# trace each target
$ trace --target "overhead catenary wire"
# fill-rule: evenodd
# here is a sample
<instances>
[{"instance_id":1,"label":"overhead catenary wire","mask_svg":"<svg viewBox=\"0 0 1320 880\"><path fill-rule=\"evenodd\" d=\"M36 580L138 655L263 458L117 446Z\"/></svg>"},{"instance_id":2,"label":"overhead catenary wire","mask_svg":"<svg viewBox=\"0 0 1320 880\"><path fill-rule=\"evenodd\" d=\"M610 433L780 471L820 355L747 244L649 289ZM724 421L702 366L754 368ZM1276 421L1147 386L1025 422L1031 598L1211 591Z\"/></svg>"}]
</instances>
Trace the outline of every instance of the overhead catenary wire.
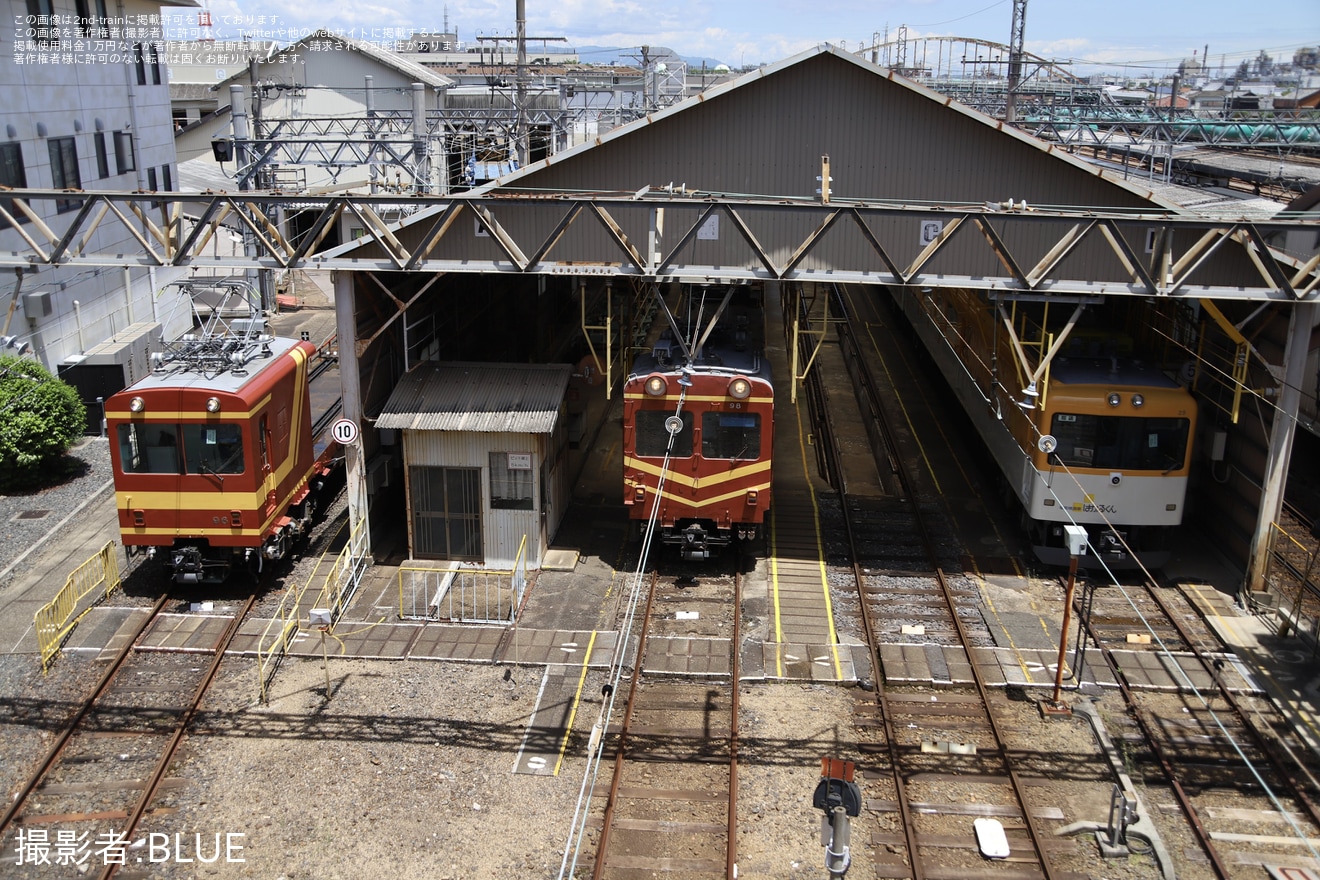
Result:
<instances>
[{"instance_id":1,"label":"overhead catenary wire","mask_svg":"<svg viewBox=\"0 0 1320 880\"><path fill-rule=\"evenodd\" d=\"M589 738L587 762L568 838L565 845L558 878L564 880L573 876L586 832L587 808L594 790L606 744L604 735L618 698L620 682L627 666L627 652L643 590L652 541L658 518L665 485L669 473L674 444L679 432L671 430L659 473L654 503L642 536L642 550L630 587L627 608L609 668L601 708ZM680 391L673 418L681 420L687 388L680 383ZM632 659L634 664L642 663L639 644L639 655Z\"/></svg>"},{"instance_id":2,"label":"overhead catenary wire","mask_svg":"<svg viewBox=\"0 0 1320 880\"><path fill-rule=\"evenodd\" d=\"M1165 661L1167 667L1178 670L1176 674L1201 703L1218 729L1288 825L1313 855L1320 859L1320 854L1311 840L1295 820L1216 712L1205 695L1190 679L1177 660L1172 649L1167 645L1136 603L1126 586L1121 583L1102 555L1097 555L1096 559L1104 571L1110 585L1115 588L1133 610ZM1097 515L1116 537L1126 553L1135 560L1146 582L1155 583L1154 577L1113 524L1103 510L1096 510ZM1072 525L1080 526L1055 489L1054 482L1039 470L1033 467L1034 476L1046 489ZM946 328L936 326L937 332L943 334L946 329L954 334L964 346L964 350L973 352L978 363L985 367L985 361L977 354L956 326L950 325ZM1057 463L1052 468L1052 473L1063 473L1079 491L1082 487L1079 476L1066 464L1056 459ZM993 380L996 388L1012 399L1009 389L997 377ZM1035 424L1028 419L1028 424L1036 439L1044 436ZM993 402L986 396L985 403Z\"/></svg>"}]
</instances>

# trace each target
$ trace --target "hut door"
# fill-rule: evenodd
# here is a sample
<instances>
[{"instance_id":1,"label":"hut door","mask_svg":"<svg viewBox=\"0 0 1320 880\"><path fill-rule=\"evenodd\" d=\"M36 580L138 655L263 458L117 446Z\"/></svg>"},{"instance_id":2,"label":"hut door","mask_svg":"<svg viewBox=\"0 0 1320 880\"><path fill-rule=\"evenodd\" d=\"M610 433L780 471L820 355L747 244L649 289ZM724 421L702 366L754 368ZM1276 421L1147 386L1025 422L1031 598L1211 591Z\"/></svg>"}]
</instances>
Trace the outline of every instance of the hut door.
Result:
<instances>
[{"instance_id":1,"label":"hut door","mask_svg":"<svg viewBox=\"0 0 1320 880\"><path fill-rule=\"evenodd\" d=\"M414 557L421 558L470 561L484 561L481 524L481 468L410 467Z\"/></svg>"}]
</instances>

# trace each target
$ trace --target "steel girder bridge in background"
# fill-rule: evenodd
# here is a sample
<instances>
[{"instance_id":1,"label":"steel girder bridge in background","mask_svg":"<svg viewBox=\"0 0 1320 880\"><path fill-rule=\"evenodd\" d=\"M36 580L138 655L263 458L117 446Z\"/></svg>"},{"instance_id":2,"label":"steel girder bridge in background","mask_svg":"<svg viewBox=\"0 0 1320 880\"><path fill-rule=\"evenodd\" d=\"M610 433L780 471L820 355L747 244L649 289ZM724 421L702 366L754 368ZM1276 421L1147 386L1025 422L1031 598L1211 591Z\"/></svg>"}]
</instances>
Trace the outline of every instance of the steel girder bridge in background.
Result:
<instances>
[{"instance_id":1,"label":"steel girder bridge in background","mask_svg":"<svg viewBox=\"0 0 1320 880\"><path fill-rule=\"evenodd\" d=\"M0 205L8 240L20 239L0 253L0 267L33 270L54 266L185 267L197 270L286 270L295 268L534 275L609 275L644 279L781 280L956 287L1029 294L1164 296L1297 302L1320 300L1320 255L1302 262L1270 246L1268 236L1314 227L1315 220L1293 216L1268 222L1183 216L1170 213L1028 208L1007 203L972 206L741 198L646 189L632 194L464 194L450 197L350 196L295 197L254 193L131 193L10 190ZM357 249L317 253L318 247L346 216L361 222L365 237ZM1252 280L1221 281L1205 268L1213 256L1235 252L1254 268ZM1109 280L1079 277L1068 258L1082 247L1105 254ZM850 236L858 266L825 265L817 257L836 236ZM726 227L718 263L701 263L695 256L711 220ZM218 234L240 231L247 243L243 254L206 253ZM314 214L297 241L287 238L280 218L292 210ZM137 243L136 251L99 252L97 240L122 241L126 235ZM915 229L929 223L933 237L912 256ZM471 250L474 229L494 247ZM57 230L42 218L54 215L57 202L63 210ZM413 220L405 231L390 222L410 214ZM772 248L763 243L772 233L780 238Z\"/></svg>"}]
</instances>

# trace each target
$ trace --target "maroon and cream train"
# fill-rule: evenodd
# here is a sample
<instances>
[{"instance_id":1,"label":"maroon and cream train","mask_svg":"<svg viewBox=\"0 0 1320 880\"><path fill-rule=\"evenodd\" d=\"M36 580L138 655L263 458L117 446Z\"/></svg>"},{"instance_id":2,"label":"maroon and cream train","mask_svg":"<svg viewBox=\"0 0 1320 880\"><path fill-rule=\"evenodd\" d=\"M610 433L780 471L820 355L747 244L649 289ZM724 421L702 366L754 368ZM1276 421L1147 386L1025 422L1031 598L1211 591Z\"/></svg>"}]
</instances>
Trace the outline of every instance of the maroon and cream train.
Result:
<instances>
[{"instance_id":1,"label":"maroon and cream train","mask_svg":"<svg viewBox=\"0 0 1320 880\"><path fill-rule=\"evenodd\" d=\"M634 526L643 537L654 514L653 540L678 547L684 559L703 559L737 539L754 539L770 505L773 439L773 391L768 364L747 341L747 333L733 332L726 335L714 334L685 359L670 335L663 336L654 348L636 359L624 387L623 445L624 501Z\"/></svg>"},{"instance_id":2,"label":"maroon and cream train","mask_svg":"<svg viewBox=\"0 0 1320 880\"><path fill-rule=\"evenodd\" d=\"M317 455L310 413L309 370L316 348L310 343L280 337L188 337L154 360L151 374L107 400L106 410L121 538L127 551L159 555L178 583L218 583L240 568L258 574L265 560L281 559L296 539L306 534L315 516L316 491L329 473L337 447L332 446Z\"/></svg>"}]
</instances>

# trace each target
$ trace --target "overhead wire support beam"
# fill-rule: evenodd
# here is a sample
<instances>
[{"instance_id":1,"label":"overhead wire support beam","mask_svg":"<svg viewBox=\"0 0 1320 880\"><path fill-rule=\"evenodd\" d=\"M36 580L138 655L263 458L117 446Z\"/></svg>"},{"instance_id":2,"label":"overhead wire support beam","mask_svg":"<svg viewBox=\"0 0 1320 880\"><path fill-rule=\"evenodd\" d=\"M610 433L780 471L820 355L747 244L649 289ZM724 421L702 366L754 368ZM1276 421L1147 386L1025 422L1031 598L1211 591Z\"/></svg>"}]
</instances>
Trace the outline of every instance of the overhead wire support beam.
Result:
<instances>
[{"instance_id":1,"label":"overhead wire support beam","mask_svg":"<svg viewBox=\"0 0 1320 880\"><path fill-rule=\"evenodd\" d=\"M703 278L712 281L791 281L958 287L990 291L1082 296L1130 295L1296 302L1320 300L1320 260L1295 259L1270 244L1271 236L1315 226L1299 214L1265 220L1219 219L1159 211L1047 208L987 203L979 206L888 203L833 198L828 206L811 199L735 197L716 193L498 193L479 191L448 196L348 195L294 196L248 190L241 193L125 193L7 189L0 216L9 222L0 267L38 270L44 266L142 266L237 270L290 268L631 277L651 281ZM362 239L324 252L312 251L347 213L363 225ZM309 236L289 241L281 232L280 214L292 208L309 215ZM206 253L208 243L224 232L248 233L248 253ZM938 220L940 230L922 247L916 245L917 230ZM117 242L112 252L95 250L102 240ZM466 208L476 222L456 222Z\"/></svg>"}]
</instances>

